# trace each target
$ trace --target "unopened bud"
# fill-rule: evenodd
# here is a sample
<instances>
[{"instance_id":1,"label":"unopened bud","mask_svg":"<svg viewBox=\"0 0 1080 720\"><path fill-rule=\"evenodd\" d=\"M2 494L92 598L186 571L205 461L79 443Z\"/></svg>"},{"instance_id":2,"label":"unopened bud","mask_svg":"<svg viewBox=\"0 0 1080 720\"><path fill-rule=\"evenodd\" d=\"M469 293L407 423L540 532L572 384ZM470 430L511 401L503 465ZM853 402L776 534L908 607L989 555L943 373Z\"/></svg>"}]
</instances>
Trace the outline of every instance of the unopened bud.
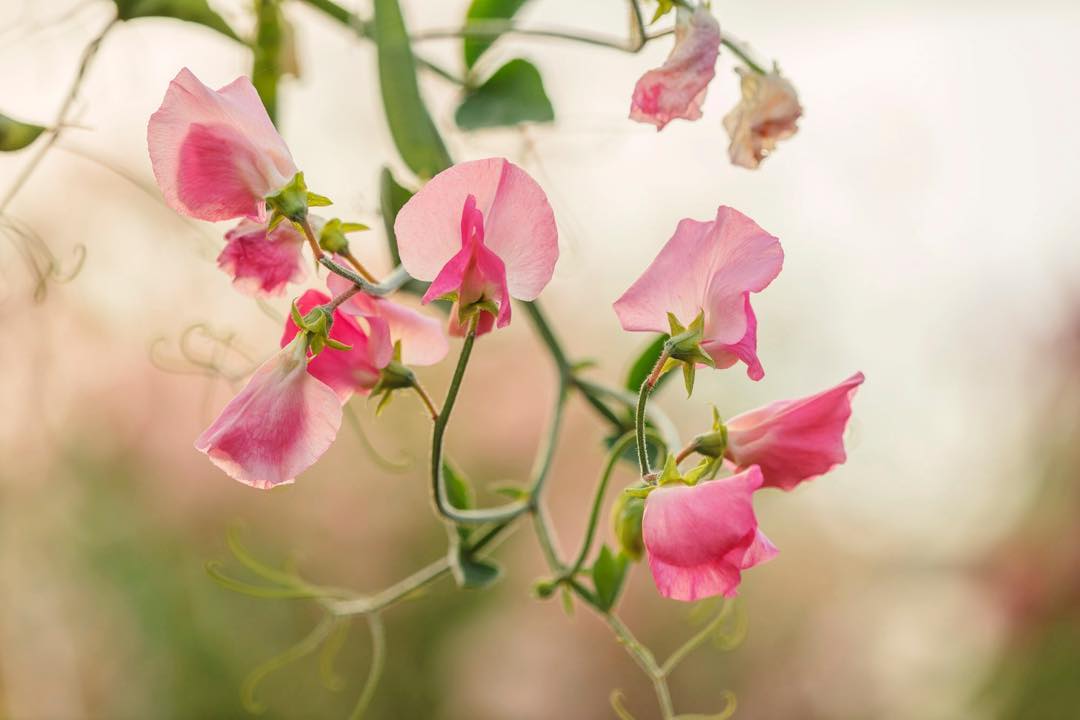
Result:
<instances>
[{"instance_id":1,"label":"unopened bud","mask_svg":"<svg viewBox=\"0 0 1080 720\"><path fill-rule=\"evenodd\" d=\"M645 498L631 491L644 489L648 487L642 481L630 486L618 496L612 510L612 519L616 538L622 551L629 557L635 561L641 560L644 550L642 535L642 521L645 505Z\"/></svg>"}]
</instances>

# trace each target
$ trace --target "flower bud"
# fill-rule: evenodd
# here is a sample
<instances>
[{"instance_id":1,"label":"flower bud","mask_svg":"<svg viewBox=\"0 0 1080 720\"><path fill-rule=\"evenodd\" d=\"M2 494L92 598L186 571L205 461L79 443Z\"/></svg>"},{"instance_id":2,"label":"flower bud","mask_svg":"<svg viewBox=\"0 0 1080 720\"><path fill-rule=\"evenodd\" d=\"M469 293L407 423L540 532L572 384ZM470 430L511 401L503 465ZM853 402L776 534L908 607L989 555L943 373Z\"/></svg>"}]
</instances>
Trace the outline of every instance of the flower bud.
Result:
<instances>
[{"instance_id":1,"label":"flower bud","mask_svg":"<svg viewBox=\"0 0 1080 720\"><path fill-rule=\"evenodd\" d=\"M712 431L697 435L693 440L691 446L693 451L701 455L712 458L722 458L727 448L728 435L726 426L721 421L717 409L713 407L713 418Z\"/></svg>"},{"instance_id":2,"label":"flower bud","mask_svg":"<svg viewBox=\"0 0 1080 720\"><path fill-rule=\"evenodd\" d=\"M642 538L642 521L645 505L645 498L634 492L646 488L645 484L640 481L626 488L618 497L612 510L612 518L615 534L621 549L628 557L635 561L641 560L644 550L644 546Z\"/></svg>"}]
</instances>

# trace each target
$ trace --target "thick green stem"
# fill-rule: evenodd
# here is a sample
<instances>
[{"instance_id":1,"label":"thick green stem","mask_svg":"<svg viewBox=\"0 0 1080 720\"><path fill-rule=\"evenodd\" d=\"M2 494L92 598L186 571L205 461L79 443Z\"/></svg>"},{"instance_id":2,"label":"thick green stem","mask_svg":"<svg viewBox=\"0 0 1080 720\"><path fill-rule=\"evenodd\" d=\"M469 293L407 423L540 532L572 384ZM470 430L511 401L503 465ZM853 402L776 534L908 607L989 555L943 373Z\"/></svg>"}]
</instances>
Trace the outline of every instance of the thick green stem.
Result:
<instances>
[{"instance_id":1,"label":"thick green stem","mask_svg":"<svg viewBox=\"0 0 1080 720\"><path fill-rule=\"evenodd\" d=\"M658 380L671 353L670 341L665 346L651 372L640 387L635 416L635 426L637 446L637 451L641 476L645 477L652 472L649 464L645 433L645 427L646 409L648 397Z\"/></svg>"},{"instance_id":2,"label":"thick green stem","mask_svg":"<svg viewBox=\"0 0 1080 720\"><path fill-rule=\"evenodd\" d=\"M386 296L396 291L412 279L401 265L396 267L385 279L378 283L373 283L351 270L340 265L324 254L318 259L319 263L334 273L352 282L367 294L377 296Z\"/></svg>"}]
</instances>

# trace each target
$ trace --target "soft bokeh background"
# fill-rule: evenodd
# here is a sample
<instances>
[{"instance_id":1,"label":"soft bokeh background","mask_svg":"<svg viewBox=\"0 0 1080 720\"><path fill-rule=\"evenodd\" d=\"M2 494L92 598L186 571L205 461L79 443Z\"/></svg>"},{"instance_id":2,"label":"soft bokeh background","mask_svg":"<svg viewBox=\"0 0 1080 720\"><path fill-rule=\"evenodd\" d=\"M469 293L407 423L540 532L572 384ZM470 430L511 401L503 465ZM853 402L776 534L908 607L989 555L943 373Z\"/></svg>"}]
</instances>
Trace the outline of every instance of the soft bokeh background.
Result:
<instances>
[{"instance_id":1,"label":"soft bokeh background","mask_svg":"<svg viewBox=\"0 0 1080 720\"><path fill-rule=\"evenodd\" d=\"M738 98L731 57L724 53L701 122L676 122L660 134L625 119L633 81L669 51L663 40L634 55L554 41L505 38L493 57L525 56L542 68L558 125L465 135L453 129L454 88L425 75L424 92L458 159L507 154L540 179L557 210L563 255L543 302L573 356L598 359L597 376L617 383L644 338L621 333L609 306L685 216L706 219L721 202L745 211L784 242L787 259L781 277L756 302L766 379L754 385L738 370L703 375L691 402L672 384L656 398L688 437L706 424L710 400L727 416L774 399L816 391L861 368L869 379L858 395L845 467L790 494L766 493L758 503L763 526L782 554L747 575L740 605L750 628L741 647L698 651L671 682L681 712L716 710L723 689L737 691L742 719L1074 718L1080 703L1080 249L1077 193L1080 5L1072 1L715 1L720 24L780 61L807 107L799 134L754 174L728 165L720 118ZM0 274L0 718L244 718L238 688L248 670L301 637L318 618L311 604L235 596L207 580L204 562L227 557L224 532L239 520L250 548L319 582L374 591L442 553L444 534L429 512L423 463L428 430L412 400L404 397L377 421L363 400L353 402L364 430L385 454L416 461L404 474L383 471L347 426L328 455L291 488L264 494L239 485L215 470L190 444L237 386L197 371L177 345L186 329L203 323L231 352L199 330L188 334L188 353L240 376L275 348L284 303L263 309L233 291L213 262L223 229L182 220L159 201L145 152L145 122L181 65L216 87L249 70L250 54L207 29L145 19L110 32L77 103L77 121L6 211ZM636 718L655 716L652 690L602 624L582 609L568 619L556 602L536 602L528 591L544 564L524 526L497 553L509 574L493 591L460 593L449 582L387 614L390 664L370 712L377 718L609 718L608 690L621 687ZM303 74L282 86L280 126L313 188L334 198L342 216L378 224L377 173L387 163L406 178L383 122L372 46L305 6L288 3ZM479 485L526 477L555 385L549 362L522 318L480 344L450 436L451 452ZM109 2L2 0L0 4L0 111L50 122L69 86L82 47L108 21ZM358 624L338 663L344 690L323 689L314 658L275 675L260 689L269 717L342 717L359 692L369 655L366 631ZM597 419L574 400L549 491L564 549L577 546L602 453ZM657 598L646 569L637 567L622 607L629 624L663 655L693 630L687 607ZM622 0L535 0L521 15L523 24L570 26L615 35L626 31ZM68 273L85 247L85 263L69 283L48 282L37 300L26 230L36 235ZM411 0L404 4L413 29L450 28L462 18L464 1ZM7 188L29 157L28 151L0 157L0 188ZM374 266L387 266L380 231L356 243ZM456 68L459 43L435 40L423 52ZM445 365L421 374L438 396L449 378ZM244 2L212 4L244 29Z\"/></svg>"}]
</instances>

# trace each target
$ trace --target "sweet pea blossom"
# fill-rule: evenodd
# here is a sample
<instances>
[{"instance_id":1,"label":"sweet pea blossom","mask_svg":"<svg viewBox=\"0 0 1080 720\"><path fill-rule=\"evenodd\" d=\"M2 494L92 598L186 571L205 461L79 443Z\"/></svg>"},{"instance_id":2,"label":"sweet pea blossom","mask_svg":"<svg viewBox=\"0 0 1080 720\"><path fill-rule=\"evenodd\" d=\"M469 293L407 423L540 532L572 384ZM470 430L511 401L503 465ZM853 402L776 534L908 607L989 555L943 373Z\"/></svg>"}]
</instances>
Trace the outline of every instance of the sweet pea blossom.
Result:
<instances>
[{"instance_id":1,"label":"sweet pea blossom","mask_svg":"<svg viewBox=\"0 0 1080 720\"><path fill-rule=\"evenodd\" d=\"M860 371L834 387L812 396L791 400L779 401L733 418L726 423L727 435L726 457L740 467L760 466L765 486L790 490L803 481L819 476L847 460L842 436L851 414L851 400L865 377Z\"/></svg>"},{"instance_id":2,"label":"sweet pea blossom","mask_svg":"<svg viewBox=\"0 0 1080 720\"><path fill-rule=\"evenodd\" d=\"M776 71L764 75L742 67L736 69L741 79L741 99L738 105L724 117L723 124L730 138L729 155L733 164L752 169L757 168L764 157L774 150L778 142L794 135L797 131L797 121L803 112L793 85Z\"/></svg>"},{"instance_id":3,"label":"sweet pea blossom","mask_svg":"<svg viewBox=\"0 0 1080 720\"><path fill-rule=\"evenodd\" d=\"M285 143L274 127L249 79L243 76L214 92L184 67L170 84L159 109L151 116L148 127L148 148L155 176L167 204L179 213L203 220L218 221L244 217L261 222L266 219L265 199L281 190L298 172Z\"/></svg>"},{"instance_id":4,"label":"sweet pea blossom","mask_svg":"<svg viewBox=\"0 0 1080 720\"><path fill-rule=\"evenodd\" d=\"M380 371L390 363L393 353L388 324L381 318L366 318L367 330L363 328L357 319L338 308L332 314L332 322L328 335L330 339L351 346L347 351L327 347L307 363L307 370L312 376L333 389L343 405L355 393L366 393L372 389L379 379ZM328 303L331 298L320 291L312 289L307 291L295 302L301 315L305 315L318 306ZM283 347L292 341L300 330L290 317L286 320L281 342Z\"/></svg>"},{"instance_id":5,"label":"sweet pea blossom","mask_svg":"<svg viewBox=\"0 0 1080 720\"><path fill-rule=\"evenodd\" d=\"M342 419L341 404L333 389L307 372L306 343L301 338L287 345L258 369L240 393L228 403L216 420L197 439L195 447L232 478L261 490L293 482L295 476L307 469L325 452L335 438Z\"/></svg>"},{"instance_id":6,"label":"sweet pea blossom","mask_svg":"<svg viewBox=\"0 0 1080 720\"><path fill-rule=\"evenodd\" d=\"M475 306L488 307L481 311L477 335L508 324L511 316L510 299L534 300L550 280L558 257L558 238L554 214L542 189L523 169L500 157L457 164L434 177L400 209L394 225L402 264L411 276L432 283L423 299L424 303L454 293L456 306L451 314L451 332L462 335L461 313Z\"/></svg>"},{"instance_id":7,"label":"sweet pea blossom","mask_svg":"<svg viewBox=\"0 0 1080 720\"><path fill-rule=\"evenodd\" d=\"M366 318L381 318L386 324L391 344L401 343L401 362L407 365L428 366L439 362L447 355L449 348L448 339L439 320L424 314L387 298L358 293L339 307L339 312ZM333 273L328 276L328 286L333 294L338 295L350 288L351 281Z\"/></svg>"},{"instance_id":8,"label":"sweet pea blossom","mask_svg":"<svg viewBox=\"0 0 1080 720\"><path fill-rule=\"evenodd\" d=\"M753 220L729 207L721 206L714 220L705 222L688 219L680 221L674 234L643 274L613 305L623 328L628 331L669 332L668 312L687 327L700 313L705 315L700 347L712 358L718 368L731 367L738 359L746 363L748 377L759 381L765 374L756 352L756 318L750 304L750 294L762 291L781 272L783 253L778 239L761 229Z\"/></svg>"},{"instance_id":9,"label":"sweet pea blossom","mask_svg":"<svg viewBox=\"0 0 1080 720\"><path fill-rule=\"evenodd\" d=\"M675 29L675 44L669 56L661 67L650 70L639 79L633 93L630 118L639 122L654 124L659 132L670 121L677 118L696 120L702 116L701 107L706 95L708 85L715 75L715 67L721 41L720 26L705 5L700 5L692 11L678 7Z\"/></svg>"},{"instance_id":10,"label":"sweet pea blossom","mask_svg":"<svg viewBox=\"0 0 1080 720\"><path fill-rule=\"evenodd\" d=\"M735 596L741 580L741 571L765 562L779 552L759 529L752 503L752 493L762 485L762 473L756 466L741 473L692 485L676 483L661 486L647 496L642 521L642 535L654 581L662 596L688 602L716 595Z\"/></svg>"},{"instance_id":11,"label":"sweet pea blossom","mask_svg":"<svg viewBox=\"0 0 1080 720\"><path fill-rule=\"evenodd\" d=\"M266 223L245 220L225 234L226 245L217 258L218 266L234 278L234 286L240 291L253 296L268 296L281 295L288 283L300 281L304 276L302 253L305 237L292 223L284 222L268 232Z\"/></svg>"}]
</instances>

